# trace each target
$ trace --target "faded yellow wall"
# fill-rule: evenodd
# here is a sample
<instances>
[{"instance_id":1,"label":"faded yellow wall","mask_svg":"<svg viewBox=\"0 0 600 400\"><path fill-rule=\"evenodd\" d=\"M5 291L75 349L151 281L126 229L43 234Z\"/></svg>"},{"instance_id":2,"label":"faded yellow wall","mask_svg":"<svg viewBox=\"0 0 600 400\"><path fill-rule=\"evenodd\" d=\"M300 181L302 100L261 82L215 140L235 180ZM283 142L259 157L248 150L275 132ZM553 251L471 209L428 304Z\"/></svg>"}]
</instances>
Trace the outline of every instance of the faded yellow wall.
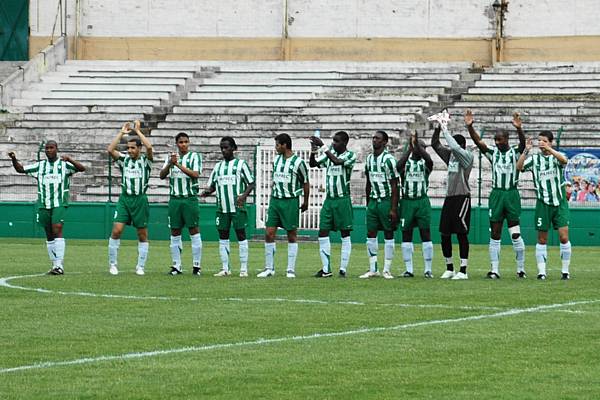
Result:
<instances>
[{"instance_id":1,"label":"faded yellow wall","mask_svg":"<svg viewBox=\"0 0 600 400\"><path fill-rule=\"evenodd\" d=\"M285 40L278 38L199 38L131 37L80 37L76 47L74 40L69 40L69 58L86 59L147 60L292 60L377 61L467 61L489 66L495 58L492 40L479 38L467 39L337 38L292 38ZM517 38L504 39L501 61L600 61L600 36ZM30 56L34 55L50 43L50 38L30 36Z\"/></svg>"},{"instance_id":2,"label":"faded yellow wall","mask_svg":"<svg viewBox=\"0 0 600 400\"><path fill-rule=\"evenodd\" d=\"M483 64L490 64L490 40L484 39L406 39L384 38L371 39L363 38L356 39L340 38L296 38L284 40L277 38L202 38L126 37L80 37L76 47L72 39L69 44L69 58L88 59L147 60L328 60L371 61L473 61ZM50 43L50 39L43 37L30 37L30 54L35 54ZM75 57L75 47L78 53Z\"/></svg>"},{"instance_id":3,"label":"faded yellow wall","mask_svg":"<svg viewBox=\"0 0 600 400\"><path fill-rule=\"evenodd\" d=\"M566 62L600 61L600 36L565 36L561 37L518 38L512 38L505 40L503 57L502 61L568 61Z\"/></svg>"}]
</instances>

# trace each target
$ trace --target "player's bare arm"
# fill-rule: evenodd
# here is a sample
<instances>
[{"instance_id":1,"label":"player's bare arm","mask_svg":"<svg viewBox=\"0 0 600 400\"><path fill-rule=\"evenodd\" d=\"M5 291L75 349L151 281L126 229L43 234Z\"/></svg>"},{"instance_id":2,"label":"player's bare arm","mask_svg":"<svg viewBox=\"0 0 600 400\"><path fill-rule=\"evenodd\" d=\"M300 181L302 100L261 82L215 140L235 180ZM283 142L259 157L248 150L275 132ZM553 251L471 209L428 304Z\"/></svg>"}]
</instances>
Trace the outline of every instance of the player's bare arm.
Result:
<instances>
[{"instance_id":1,"label":"player's bare arm","mask_svg":"<svg viewBox=\"0 0 600 400\"><path fill-rule=\"evenodd\" d=\"M391 188L391 205L389 213L389 217L392 227L396 225L398 221L398 209L397 211L399 197L398 184L398 178L394 178L389 181Z\"/></svg>"},{"instance_id":2,"label":"player's bare arm","mask_svg":"<svg viewBox=\"0 0 600 400\"><path fill-rule=\"evenodd\" d=\"M84 172L85 170L85 166L84 166L79 162L75 160L71 157L67 155L62 155L61 158L63 161L71 163L76 169L79 172Z\"/></svg>"},{"instance_id":3,"label":"player's bare arm","mask_svg":"<svg viewBox=\"0 0 600 400\"><path fill-rule=\"evenodd\" d=\"M334 155L330 148L327 147L323 148L325 145L322 140L318 137L314 136L310 138L311 144L317 146L317 148L319 148L323 149L324 154L329 158L334 165L343 165L345 161L339 158ZM310 166L313 167L312 163ZM311 155L312 157L312 153L311 151Z\"/></svg>"},{"instance_id":4,"label":"player's bare arm","mask_svg":"<svg viewBox=\"0 0 600 400\"><path fill-rule=\"evenodd\" d=\"M368 205L370 200L371 184L368 173L366 173L366 177L365 190L366 194L365 196L366 202L367 207Z\"/></svg>"},{"instance_id":5,"label":"player's bare arm","mask_svg":"<svg viewBox=\"0 0 600 400\"><path fill-rule=\"evenodd\" d=\"M170 165L176 167L182 171L184 173L191 178L199 178L201 174L197 171L188 168L179 163L178 156L174 153L172 153L170 161Z\"/></svg>"},{"instance_id":6,"label":"player's bare arm","mask_svg":"<svg viewBox=\"0 0 600 400\"><path fill-rule=\"evenodd\" d=\"M488 148L486 144L482 141L480 136L475 130L473 126L474 121L474 117L472 111L468 108L465 113L464 120L468 131L471 138L478 148L483 152L487 152Z\"/></svg>"},{"instance_id":7,"label":"player's bare arm","mask_svg":"<svg viewBox=\"0 0 600 400\"><path fill-rule=\"evenodd\" d=\"M309 182L304 182L303 185L303 202L300 208L301 212L304 212L308 210L309 198L310 190L310 186Z\"/></svg>"},{"instance_id":8,"label":"player's bare arm","mask_svg":"<svg viewBox=\"0 0 600 400\"><path fill-rule=\"evenodd\" d=\"M17 160L16 155L14 152L9 152L8 155L11 160L13 166L16 172L21 173L25 173L25 171L21 163Z\"/></svg>"},{"instance_id":9,"label":"player's bare arm","mask_svg":"<svg viewBox=\"0 0 600 400\"><path fill-rule=\"evenodd\" d=\"M207 197L209 196L216 191L216 188L214 184L211 184L210 186L205 189L200 193L200 197Z\"/></svg>"},{"instance_id":10,"label":"player's bare arm","mask_svg":"<svg viewBox=\"0 0 600 400\"><path fill-rule=\"evenodd\" d=\"M146 157L151 161L153 161L153 148L151 143L142 132L141 129L141 122L138 120L136 120L135 123L133 130L140 139L142 143L146 149Z\"/></svg>"},{"instance_id":11,"label":"player's bare arm","mask_svg":"<svg viewBox=\"0 0 600 400\"><path fill-rule=\"evenodd\" d=\"M131 131L130 124L129 122L126 122L121 129L117 135L109 145L107 149L107 151L111 156L114 160L118 160L121 154L116 149L121 140L124 135L129 133Z\"/></svg>"},{"instance_id":12,"label":"player's bare arm","mask_svg":"<svg viewBox=\"0 0 600 400\"><path fill-rule=\"evenodd\" d=\"M516 166L517 170L522 171L523 171L523 168L525 160L528 156L533 146L532 139L528 138L526 141L525 145L525 149L521 154L517 162Z\"/></svg>"},{"instance_id":13,"label":"player's bare arm","mask_svg":"<svg viewBox=\"0 0 600 400\"><path fill-rule=\"evenodd\" d=\"M255 183L253 182L249 184L248 184L246 189L243 193L238 196L236 200L237 206L238 207L240 208L244 206L247 198L252 191L255 187Z\"/></svg>"},{"instance_id":14,"label":"player's bare arm","mask_svg":"<svg viewBox=\"0 0 600 400\"><path fill-rule=\"evenodd\" d=\"M544 150L548 153L555 157L560 164L565 166L568 162L568 161L567 157L553 148L549 143L547 143L540 141L540 148L543 152Z\"/></svg>"},{"instance_id":15,"label":"player's bare arm","mask_svg":"<svg viewBox=\"0 0 600 400\"><path fill-rule=\"evenodd\" d=\"M172 152L169 158L169 162L163 167L159 173L160 180L161 179L165 179L169 175L170 171L174 164L173 163L173 157L175 157L175 162L177 159L177 154Z\"/></svg>"},{"instance_id":16,"label":"player's bare arm","mask_svg":"<svg viewBox=\"0 0 600 400\"><path fill-rule=\"evenodd\" d=\"M313 137L308 138L311 144L311 151L309 159L309 165L312 169L313 168L320 166L316 160L316 156L318 153L319 145L315 143L314 139L320 139L313 136Z\"/></svg>"},{"instance_id":17,"label":"player's bare arm","mask_svg":"<svg viewBox=\"0 0 600 400\"><path fill-rule=\"evenodd\" d=\"M519 141L518 151L521 153L523 152L525 148L526 140L524 133L522 129L522 120L519 113L515 112L513 115L513 118L512 123L515 128L516 129Z\"/></svg>"},{"instance_id":18,"label":"player's bare arm","mask_svg":"<svg viewBox=\"0 0 600 400\"><path fill-rule=\"evenodd\" d=\"M433 167L433 162L430 155L429 154L423 146L421 146L421 142L420 142L418 137L418 133L415 131L414 135L413 148L416 153L419 154L424 161L426 166L429 171L432 171Z\"/></svg>"},{"instance_id":19,"label":"player's bare arm","mask_svg":"<svg viewBox=\"0 0 600 400\"><path fill-rule=\"evenodd\" d=\"M402 155L400 159L398 160L396 168L402 179L404 179L404 174L405 166L411 153L413 149L412 142L412 135L411 138L409 142L409 144L406 150Z\"/></svg>"}]
</instances>

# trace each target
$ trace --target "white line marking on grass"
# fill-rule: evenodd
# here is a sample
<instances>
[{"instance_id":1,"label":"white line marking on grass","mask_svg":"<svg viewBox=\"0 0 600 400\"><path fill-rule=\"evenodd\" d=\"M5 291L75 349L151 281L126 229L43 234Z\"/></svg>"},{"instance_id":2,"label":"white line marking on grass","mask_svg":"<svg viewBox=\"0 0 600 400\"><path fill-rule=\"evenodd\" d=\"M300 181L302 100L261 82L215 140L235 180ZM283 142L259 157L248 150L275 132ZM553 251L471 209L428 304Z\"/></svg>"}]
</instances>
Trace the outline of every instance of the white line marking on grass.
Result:
<instances>
[{"instance_id":1,"label":"white line marking on grass","mask_svg":"<svg viewBox=\"0 0 600 400\"><path fill-rule=\"evenodd\" d=\"M492 314L485 314L449 319L423 321L387 327L380 327L366 328L336 332L318 333L307 335L292 336L275 338L262 338L252 341L214 344L144 352L128 353L117 355L100 356L61 361L52 361L0 369L0 374L31 370L47 369L56 367L87 364L91 364L108 361L121 361L166 355L207 351L234 348L290 342L299 342L309 340L383 332L397 331L433 325L441 325L471 321L513 316L528 313L536 313L563 307L599 303L600 300L583 300L557 304L543 305L519 309L512 309Z\"/></svg>"},{"instance_id":2,"label":"white line marking on grass","mask_svg":"<svg viewBox=\"0 0 600 400\"><path fill-rule=\"evenodd\" d=\"M313 304L330 305L334 304L341 305L374 306L389 306L409 308L432 308L466 310L500 310L503 308L484 306L458 306L439 304L406 304L402 303L396 304L369 303L357 301L351 301L335 300L331 301L311 299L266 298L239 298L235 297L223 298L185 298L166 296L146 296L130 295L108 294L78 291L71 291L52 290L41 288L34 288L16 285L8 282L15 279L28 278L45 276L47 274L33 274L31 275L25 275L0 278L0 287L29 291L47 294L56 294L70 296L77 296L116 299L137 300L183 301L213 301L248 302L280 302L306 304Z\"/></svg>"},{"instance_id":3,"label":"white line marking on grass","mask_svg":"<svg viewBox=\"0 0 600 400\"><path fill-rule=\"evenodd\" d=\"M600 312L598 311L575 310L574 310L564 309L566 310L547 310L542 312L551 313L563 313L582 314L599 314Z\"/></svg>"}]
</instances>

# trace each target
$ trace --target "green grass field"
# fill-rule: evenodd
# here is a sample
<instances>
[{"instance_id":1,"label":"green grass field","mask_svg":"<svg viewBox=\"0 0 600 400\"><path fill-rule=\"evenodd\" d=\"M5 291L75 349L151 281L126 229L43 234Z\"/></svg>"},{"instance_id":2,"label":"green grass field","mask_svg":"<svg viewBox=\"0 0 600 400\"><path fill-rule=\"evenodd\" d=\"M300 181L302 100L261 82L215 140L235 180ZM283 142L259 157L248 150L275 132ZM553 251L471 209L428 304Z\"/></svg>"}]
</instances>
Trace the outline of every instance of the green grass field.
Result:
<instances>
[{"instance_id":1,"label":"green grass field","mask_svg":"<svg viewBox=\"0 0 600 400\"><path fill-rule=\"evenodd\" d=\"M219 266L216 243L204 243L203 277L197 278L188 273L174 277L166 275L170 261L167 242L152 241L146 277L133 275L137 244L124 241L120 251L120 276L108 275L106 241L67 240L66 275L57 277L41 275L50 267L43 240L1 239L3 261L0 267L0 349L0 399L125 399L272 398L393 399L404 398L461 399L597 399L600 392L598 342L600 335L600 294L597 271L600 248L574 247L571 281L561 281L557 246L549 248L549 280L537 282L532 245L527 250L528 280L516 280L512 247L502 248L502 280L492 281L484 279L488 266L487 246L472 246L468 281L425 280L421 277L422 263L419 245L415 252L417 278L358 280L368 262L364 244L354 244L349 278L315 279L311 275L319 269L318 245L301 242L296 280L285 278L286 245L278 244L276 277L261 280L254 277L263 264L263 244L251 242L250 278L240 279L236 244L232 245L234 275L225 279L211 276ZM437 278L443 270L441 252L436 244L433 270ZM393 269L396 275L403 271L399 244ZM333 245L333 260L339 261L339 245ZM190 261L189 242L183 258Z\"/></svg>"}]
</instances>

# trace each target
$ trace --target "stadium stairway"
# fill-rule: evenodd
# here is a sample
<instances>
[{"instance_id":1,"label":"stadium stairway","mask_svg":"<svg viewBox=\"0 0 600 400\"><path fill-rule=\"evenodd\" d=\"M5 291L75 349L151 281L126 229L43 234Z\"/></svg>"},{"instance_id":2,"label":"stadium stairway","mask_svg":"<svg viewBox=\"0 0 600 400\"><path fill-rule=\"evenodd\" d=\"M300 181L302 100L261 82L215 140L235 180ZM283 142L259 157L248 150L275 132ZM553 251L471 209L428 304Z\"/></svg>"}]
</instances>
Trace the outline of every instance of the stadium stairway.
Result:
<instances>
[{"instance_id":1,"label":"stadium stairway","mask_svg":"<svg viewBox=\"0 0 600 400\"><path fill-rule=\"evenodd\" d=\"M358 151L360 161L370 150L370 137L375 129L386 129L397 139L406 129L424 126L423 115L441 107L472 84L473 79L467 79L470 65L465 63L449 64L274 62L129 62L103 61L69 61L54 72L45 74L39 82L31 83L18 99L13 100L10 114L4 117L0 133L0 151L16 150L19 160L35 160L38 154L40 141L57 139L63 151L88 165L91 171L73 181L72 192L75 201L105 201L108 191L108 159L105 149L124 121L142 119L157 153L155 170L161 166L165 156L174 149L173 138L178 131L190 132L194 149L203 153L207 172L220 157L218 146L221 136L230 135L238 140L241 156L253 163L256 144L272 145L275 134L287 132L295 139L306 138L319 128L324 138L341 129L347 130L353 139L352 147ZM0 200L30 200L36 197L32 180L17 177L5 158L0 164L2 193ZM155 172L151 181L151 201L166 201L168 196L165 184L159 181ZM353 191L362 203L363 184L362 166L358 165ZM118 185L114 181L112 193L118 193ZM205 171L202 184L209 175ZM396 148L402 142L395 140Z\"/></svg>"},{"instance_id":2,"label":"stadium stairway","mask_svg":"<svg viewBox=\"0 0 600 400\"><path fill-rule=\"evenodd\" d=\"M358 152L359 162L356 168L351 190L356 204L364 203L364 189L363 158L370 151L372 133L377 129L384 129L391 134L395 148L399 147L405 139L404 131L424 124L424 110L439 108L442 100L446 100L465 85L465 74L469 73L470 64L337 63L292 62L264 62L260 63L221 63L213 76L205 79L179 103L153 133L153 137L170 141L177 132L187 129L193 136L203 138L207 165L211 165L220 158L218 147L221 136L228 135L235 137L243 157L253 162L256 144L271 146L277 133L287 133L294 139L305 145L315 129L320 129L323 138L329 138L336 130L346 130L352 138L351 147Z\"/></svg>"}]
</instances>

